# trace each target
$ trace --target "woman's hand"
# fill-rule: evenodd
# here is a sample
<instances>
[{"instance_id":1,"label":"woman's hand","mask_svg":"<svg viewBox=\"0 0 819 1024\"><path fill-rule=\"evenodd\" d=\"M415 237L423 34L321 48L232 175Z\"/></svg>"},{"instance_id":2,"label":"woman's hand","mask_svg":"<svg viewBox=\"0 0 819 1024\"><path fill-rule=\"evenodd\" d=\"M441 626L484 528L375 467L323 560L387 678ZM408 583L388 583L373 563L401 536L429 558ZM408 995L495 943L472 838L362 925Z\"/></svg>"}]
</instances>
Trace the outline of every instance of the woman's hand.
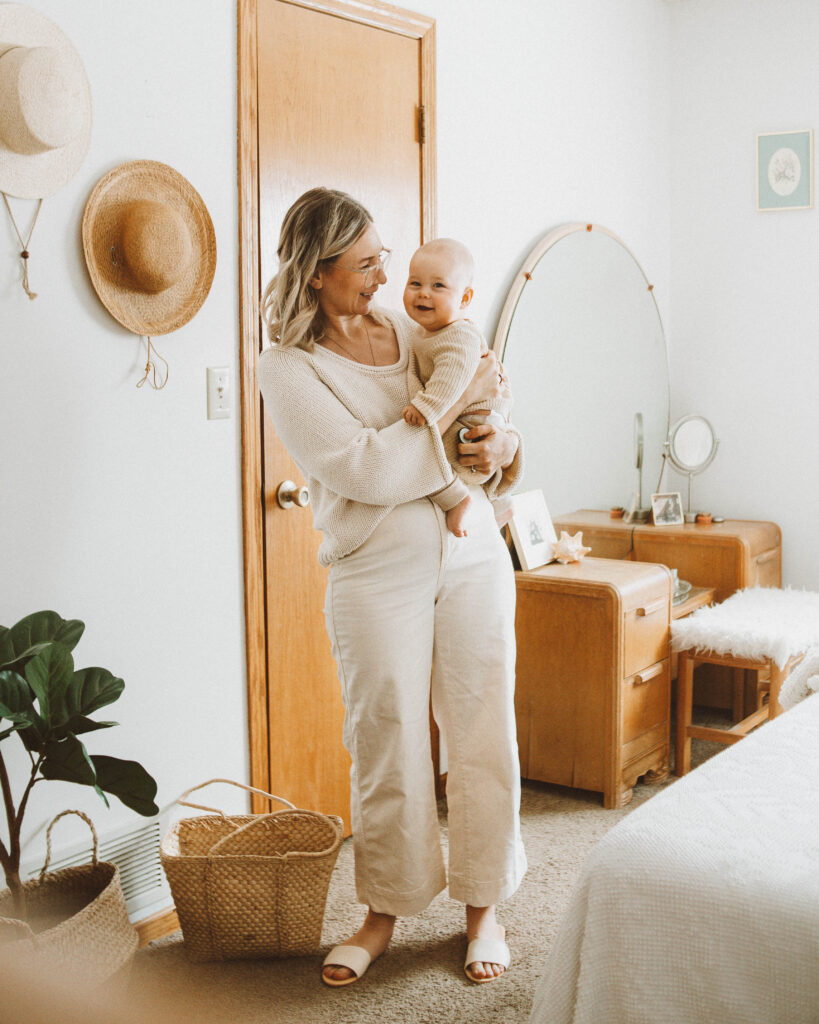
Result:
<instances>
[{"instance_id":1,"label":"woman's hand","mask_svg":"<svg viewBox=\"0 0 819 1024\"><path fill-rule=\"evenodd\" d=\"M442 435L455 421L463 409L485 399L489 400L501 397L508 398L512 396L501 365L492 351L486 351L482 356L472 380L456 403L438 419L437 427ZM478 410L484 414L488 414L489 410ZM513 450L510 460L515 457Z\"/></svg>"},{"instance_id":2,"label":"woman's hand","mask_svg":"<svg viewBox=\"0 0 819 1024\"><path fill-rule=\"evenodd\" d=\"M505 381L500 363L493 351L484 352L472 380L462 395L459 405L460 409L479 401L503 397L506 392L504 391Z\"/></svg>"},{"instance_id":3,"label":"woman's hand","mask_svg":"<svg viewBox=\"0 0 819 1024\"><path fill-rule=\"evenodd\" d=\"M519 445L519 437L512 432L500 429L488 422L471 427L463 436L470 440L459 443L458 447L460 464L465 467L474 466L477 473L491 475L498 469L504 469L512 464Z\"/></svg>"}]
</instances>

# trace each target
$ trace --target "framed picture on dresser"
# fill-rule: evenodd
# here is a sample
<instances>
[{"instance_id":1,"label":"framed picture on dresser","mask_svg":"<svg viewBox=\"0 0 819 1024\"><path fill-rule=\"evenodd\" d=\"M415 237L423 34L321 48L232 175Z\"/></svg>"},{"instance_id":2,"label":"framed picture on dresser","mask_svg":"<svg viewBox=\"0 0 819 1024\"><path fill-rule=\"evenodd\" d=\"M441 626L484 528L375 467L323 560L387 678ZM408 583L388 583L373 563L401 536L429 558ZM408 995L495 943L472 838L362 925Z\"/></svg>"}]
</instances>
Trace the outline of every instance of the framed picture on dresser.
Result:
<instances>
[{"instance_id":1,"label":"framed picture on dresser","mask_svg":"<svg viewBox=\"0 0 819 1024\"><path fill-rule=\"evenodd\" d=\"M681 496L679 492L651 494L651 502L652 518L655 526L683 525L684 519Z\"/></svg>"},{"instance_id":2,"label":"framed picture on dresser","mask_svg":"<svg viewBox=\"0 0 819 1024\"><path fill-rule=\"evenodd\" d=\"M557 537L542 490L537 489L511 496L512 515L508 525L515 549L522 569L530 570L553 561L553 549Z\"/></svg>"}]
</instances>

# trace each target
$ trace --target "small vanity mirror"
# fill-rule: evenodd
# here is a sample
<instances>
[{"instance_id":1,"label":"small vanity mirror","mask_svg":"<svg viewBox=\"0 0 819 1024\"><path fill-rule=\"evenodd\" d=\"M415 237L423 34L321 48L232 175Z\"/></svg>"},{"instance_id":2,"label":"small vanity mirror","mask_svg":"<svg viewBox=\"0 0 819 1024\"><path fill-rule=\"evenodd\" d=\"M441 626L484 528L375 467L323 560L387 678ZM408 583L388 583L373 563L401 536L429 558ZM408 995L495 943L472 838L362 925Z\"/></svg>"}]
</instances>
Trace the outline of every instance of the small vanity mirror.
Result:
<instances>
[{"instance_id":1,"label":"small vanity mirror","mask_svg":"<svg viewBox=\"0 0 819 1024\"><path fill-rule=\"evenodd\" d=\"M595 224L571 223L552 230L536 244L516 274L501 314L493 347L509 375L514 393L513 420L526 440L524 480L518 484L520 490L542 489L552 515L564 515L580 509L603 509L628 504L630 496L638 492L640 507L657 486L669 429L668 360L664 332L652 285L629 248L609 230Z\"/></svg>"},{"instance_id":2,"label":"small vanity mirror","mask_svg":"<svg viewBox=\"0 0 819 1024\"><path fill-rule=\"evenodd\" d=\"M688 495L686 521L693 521L696 516L691 507L691 485L693 476L705 470L712 462L716 454L719 443L711 423L701 415L693 414L681 418L670 429L667 444L668 457L675 469L688 476Z\"/></svg>"}]
</instances>

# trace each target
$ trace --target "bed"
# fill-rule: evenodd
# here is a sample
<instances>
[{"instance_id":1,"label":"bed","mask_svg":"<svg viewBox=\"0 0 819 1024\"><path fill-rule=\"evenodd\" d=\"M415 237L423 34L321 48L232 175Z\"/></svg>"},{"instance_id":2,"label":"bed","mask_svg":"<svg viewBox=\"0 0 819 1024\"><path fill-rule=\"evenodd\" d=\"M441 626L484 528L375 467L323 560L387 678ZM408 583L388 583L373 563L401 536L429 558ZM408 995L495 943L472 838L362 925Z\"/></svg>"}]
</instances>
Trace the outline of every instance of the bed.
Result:
<instances>
[{"instance_id":1,"label":"bed","mask_svg":"<svg viewBox=\"0 0 819 1024\"><path fill-rule=\"evenodd\" d=\"M615 826L591 851L577 884L536 991L530 1024L815 1024L819 1021L819 694L814 694L668 787Z\"/></svg>"}]
</instances>

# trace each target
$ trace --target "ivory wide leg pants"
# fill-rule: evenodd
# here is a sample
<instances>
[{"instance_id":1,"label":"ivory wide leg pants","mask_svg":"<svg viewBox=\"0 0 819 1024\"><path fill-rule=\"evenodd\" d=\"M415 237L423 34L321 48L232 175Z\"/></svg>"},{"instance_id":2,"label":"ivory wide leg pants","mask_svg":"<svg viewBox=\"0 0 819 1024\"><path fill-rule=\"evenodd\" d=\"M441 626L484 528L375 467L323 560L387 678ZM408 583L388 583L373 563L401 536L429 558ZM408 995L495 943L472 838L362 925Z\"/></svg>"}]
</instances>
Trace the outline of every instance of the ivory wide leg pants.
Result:
<instances>
[{"instance_id":1,"label":"ivory wide leg pants","mask_svg":"<svg viewBox=\"0 0 819 1024\"><path fill-rule=\"evenodd\" d=\"M441 850L430 748L429 699L431 682L434 715L444 737L448 757L449 887L452 898L478 907L496 903L515 892L527 867L519 829L520 781L513 698L515 655L514 621L515 585L511 563L488 501L480 488L470 488L472 499L467 522L468 538L455 538L446 529L443 513L426 498L396 507L361 547L331 567L324 611L342 686L345 707L344 742L352 757L352 819L358 899L376 911L396 915L419 914L447 884Z\"/></svg>"}]
</instances>

